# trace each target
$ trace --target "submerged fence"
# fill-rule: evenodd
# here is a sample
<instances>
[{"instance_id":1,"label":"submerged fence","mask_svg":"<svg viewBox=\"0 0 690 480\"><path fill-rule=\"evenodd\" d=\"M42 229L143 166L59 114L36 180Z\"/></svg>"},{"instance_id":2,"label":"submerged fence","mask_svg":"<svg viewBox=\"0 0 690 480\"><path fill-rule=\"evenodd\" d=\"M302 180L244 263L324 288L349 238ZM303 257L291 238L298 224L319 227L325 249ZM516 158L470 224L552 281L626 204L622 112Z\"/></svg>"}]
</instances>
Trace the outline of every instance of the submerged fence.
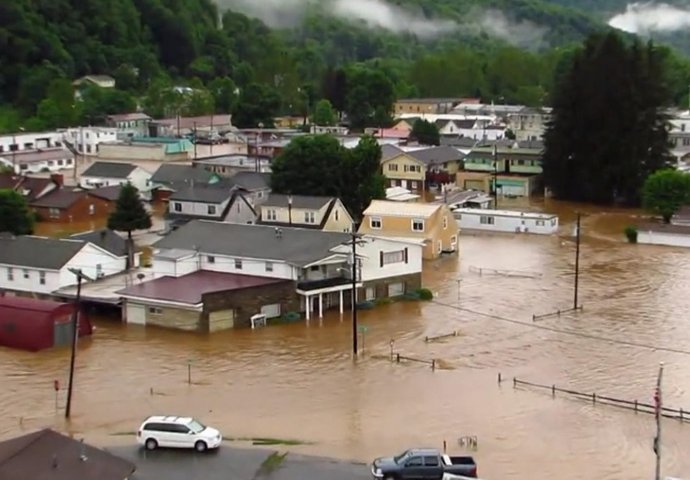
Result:
<instances>
[{"instance_id":1,"label":"submerged fence","mask_svg":"<svg viewBox=\"0 0 690 480\"><path fill-rule=\"evenodd\" d=\"M561 316L562 314L566 314L575 312L576 313L583 310L583 306L581 305L574 308L569 308L564 310L560 310L560 309L556 311L543 314L532 314L532 322L539 320L557 316Z\"/></svg>"},{"instance_id":2,"label":"submerged fence","mask_svg":"<svg viewBox=\"0 0 690 480\"><path fill-rule=\"evenodd\" d=\"M480 276L485 275L496 275L512 277L525 278L542 278L542 273L523 271L513 270L497 269L480 267L470 266L469 269L470 272L479 274Z\"/></svg>"},{"instance_id":3,"label":"submerged fence","mask_svg":"<svg viewBox=\"0 0 690 480\"><path fill-rule=\"evenodd\" d=\"M657 409L653 404L632 400L623 399L592 393L582 392L570 389L558 387L555 384L549 385L540 384L523 380L513 377L512 382L514 389L521 386L550 392L555 399L557 393L566 394L573 398L590 402L596 404L611 406L628 410L638 413L655 414ZM680 420L682 422L690 422L690 409L677 408L672 408L661 406L661 414L663 417ZM507 380L499 372L498 377L499 385Z\"/></svg>"},{"instance_id":4,"label":"submerged fence","mask_svg":"<svg viewBox=\"0 0 690 480\"><path fill-rule=\"evenodd\" d=\"M393 353L390 360L396 363L407 362L413 362L425 364L430 365L433 372L437 366L437 361L434 359L429 360L406 356L399 353Z\"/></svg>"}]
</instances>

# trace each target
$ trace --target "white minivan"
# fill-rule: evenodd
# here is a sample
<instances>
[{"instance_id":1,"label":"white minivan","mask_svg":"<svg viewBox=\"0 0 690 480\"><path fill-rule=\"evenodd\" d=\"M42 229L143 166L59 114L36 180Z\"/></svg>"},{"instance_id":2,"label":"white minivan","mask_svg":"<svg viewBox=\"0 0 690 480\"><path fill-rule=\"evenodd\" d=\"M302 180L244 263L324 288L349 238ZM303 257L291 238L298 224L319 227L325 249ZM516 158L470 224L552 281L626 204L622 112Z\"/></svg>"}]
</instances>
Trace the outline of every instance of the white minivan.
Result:
<instances>
[{"instance_id":1,"label":"white minivan","mask_svg":"<svg viewBox=\"0 0 690 480\"><path fill-rule=\"evenodd\" d=\"M208 427L191 417L167 416L150 416L142 423L137 433L137 442L148 450L153 450L159 447L176 448L193 448L200 452L219 447L222 442L222 435L218 430Z\"/></svg>"}]
</instances>

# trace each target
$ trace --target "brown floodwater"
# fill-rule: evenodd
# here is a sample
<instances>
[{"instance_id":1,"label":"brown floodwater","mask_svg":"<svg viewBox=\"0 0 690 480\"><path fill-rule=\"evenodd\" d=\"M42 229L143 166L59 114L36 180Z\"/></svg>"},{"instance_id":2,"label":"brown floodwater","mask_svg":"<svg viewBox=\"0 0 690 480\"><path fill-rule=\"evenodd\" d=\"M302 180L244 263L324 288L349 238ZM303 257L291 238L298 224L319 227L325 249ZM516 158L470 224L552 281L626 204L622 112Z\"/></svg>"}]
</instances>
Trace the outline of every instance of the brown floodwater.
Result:
<instances>
[{"instance_id":1,"label":"brown floodwater","mask_svg":"<svg viewBox=\"0 0 690 480\"><path fill-rule=\"evenodd\" d=\"M561 214L563 236L462 235L460 256L425 264L424 283L436 293L435 302L399 302L360 312L360 322L367 327L362 358L351 359L351 317L330 311L323 321L201 335L122 325L113 320L99 319L94 337L79 343L72 421L67 425L55 408L53 380L67 384L69 357L68 349L31 353L0 349L0 403L3 413L0 438L44 426L73 431L100 445L135 441L125 433L135 431L144 416L155 413L192 414L221 429L227 437L267 437L297 439L310 443L287 449L365 461L412 446L441 446L446 439L450 452L461 453L457 438L473 434L479 440L475 455L481 476L490 479L644 479L654 475L654 417L524 388L514 389L510 380L498 386L497 375L651 403L659 362L665 362L663 389L665 406L690 409L690 356L533 328L531 316L572 306L574 243L568 238L575 216L573 208L549 202L545 209ZM635 220L636 212L584 208L580 298L584 311L536 321L533 325L553 327L654 347L667 347L690 352L690 255L684 249L624 244L621 230ZM663 420L663 474L673 476L690 475L690 424ZM439 361L436 371L423 364L395 364L388 360L391 339L399 353ZM477 268L528 272L531 276L478 275ZM514 324L455 308L459 307L527 322ZM458 331L459 335L440 342L426 343L424 337ZM59 392L59 409L65 408L65 390ZM192 385L187 384L187 363L191 360Z\"/></svg>"}]
</instances>

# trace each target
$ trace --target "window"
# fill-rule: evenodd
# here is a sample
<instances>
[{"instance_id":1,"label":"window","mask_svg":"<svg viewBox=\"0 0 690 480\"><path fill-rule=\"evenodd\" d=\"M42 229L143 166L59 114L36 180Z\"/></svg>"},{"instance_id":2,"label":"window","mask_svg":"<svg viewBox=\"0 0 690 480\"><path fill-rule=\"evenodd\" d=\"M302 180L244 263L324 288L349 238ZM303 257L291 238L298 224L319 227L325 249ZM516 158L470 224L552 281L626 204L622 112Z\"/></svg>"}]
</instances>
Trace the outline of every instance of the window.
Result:
<instances>
[{"instance_id":1,"label":"window","mask_svg":"<svg viewBox=\"0 0 690 480\"><path fill-rule=\"evenodd\" d=\"M398 165L393 163L389 163L391 164L388 164L388 170L391 171L398 171Z\"/></svg>"},{"instance_id":2,"label":"window","mask_svg":"<svg viewBox=\"0 0 690 480\"><path fill-rule=\"evenodd\" d=\"M174 202L173 204L173 208L175 212L181 212L182 210L182 204L178 202Z\"/></svg>"},{"instance_id":3,"label":"window","mask_svg":"<svg viewBox=\"0 0 690 480\"><path fill-rule=\"evenodd\" d=\"M305 223L315 223L315 217L314 212L307 211L304 216L305 218Z\"/></svg>"},{"instance_id":4,"label":"window","mask_svg":"<svg viewBox=\"0 0 690 480\"><path fill-rule=\"evenodd\" d=\"M89 204L88 211L89 211L89 215L94 215L95 213L95 205L93 204Z\"/></svg>"},{"instance_id":5,"label":"window","mask_svg":"<svg viewBox=\"0 0 690 480\"><path fill-rule=\"evenodd\" d=\"M39 282L41 285L45 285L46 283L46 273L42 271L40 272L39 273Z\"/></svg>"},{"instance_id":6,"label":"window","mask_svg":"<svg viewBox=\"0 0 690 480\"><path fill-rule=\"evenodd\" d=\"M273 263L271 262L265 262L265 271L268 272L273 272Z\"/></svg>"},{"instance_id":7,"label":"window","mask_svg":"<svg viewBox=\"0 0 690 480\"><path fill-rule=\"evenodd\" d=\"M448 227L448 218L449 217L445 216L443 218L443 229L447 229Z\"/></svg>"},{"instance_id":8,"label":"window","mask_svg":"<svg viewBox=\"0 0 690 480\"><path fill-rule=\"evenodd\" d=\"M536 225L539 226L544 226L545 224L544 220L536 220Z\"/></svg>"},{"instance_id":9,"label":"window","mask_svg":"<svg viewBox=\"0 0 690 480\"><path fill-rule=\"evenodd\" d=\"M412 222L412 231L419 232L423 232L424 230L424 220L418 219L413 219Z\"/></svg>"},{"instance_id":10,"label":"window","mask_svg":"<svg viewBox=\"0 0 690 480\"><path fill-rule=\"evenodd\" d=\"M493 216L480 216L480 224L491 225L492 225L495 223L494 218Z\"/></svg>"},{"instance_id":11,"label":"window","mask_svg":"<svg viewBox=\"0 0 690 480\"><path fill-rule=\"evenodd\" d=\"M29 270L25 269L23 269L23 277L24 279L28 279L30 278L30 274Z\"/></svg>"},{"instance_id":12,"label":"window","mask_svg":"<svg viewBox=\"0 0 690 480\"><path fill-rule=\"evenodd\" d=\"M411 181L410 184L410 186L412 190L416 190L418 187L418 182L416 181Z\"/></svg>"},{"instance_id":13,"label":"window","mask_svg":"<svg viewBox=\"0 0 690 480\"><path fill-rule=\"evenodd\" d=\"M439 254L442 253L443 249L443 245L441 240L438 240L438 245L437 250Z\"/></svg>"},{"instance_id":14,"label":"window","mask_svg":"<svg viewBox=\"0 0 690 480\"><path fill-rule=\"evenodd\" d=\"M148 313L154 315L160 315L163 313L161 308L155 307L148 307Z\"/></svg>"},{"instance_id":15,"label":"window","mask_svg":"<svg viewBox=\"0 0 690 480\"><path fill-rule=\"evenodd\" d=\"M72 159L67 159L66 161L66 165L71 165L72 163Z\"/></svg>"},{"instance_id":16,"label":"window","mask_svg":"<svg viewBox=\"0 0 690 480\"><path fill-rule=\"evenodd\" d=\"M235 259L234 263L235 267L235 269L241 269L243 268L242 261L241 259Z\"/></svg>"},{"instance_id":17,"label":"window","mask_svg":"<svg viewBox=\"0 0 690 480\"><path fill-rule=\"evenodd\" d=\"M216 213L216 206L214 205L208 205L207 209L207 213L210 215L215 215Z\"/></svg>"},{"instance_id":18,"label":"window","mask_svg":"<svg viewBox=\"0 0 690 480\"><path fill-rule=\"evenodd\" d=\"M215 263L215 257L210 255L208 256L207 257L207 262L211 264Z\"/></svg>"},{"instance_id":19,"label":"window","mask_svg":"<svg viewBox=\"0 0 690 480\"><path fill-rule=\"evenodd\" d=\"M406 466L421 466L423 465L422 458L423 457L412 457L406 462Z\"/></svg>"},{"instance_id":20,"label":"window","mask_svg":"<svg viewBox=\"0 0 690 480\"><path fill-rule=\"evenodd\" d=\"M373 229L381 229L382 227L382 219L379 217L371 217L370 220L370 227Z\"/></svg>"},{"instance_id":21,"label":"window","mask_svg":"<svg viewBox=\"0 0 690 480\"><path fill-rule=\"evenodd\" d=\"M7 269L7 280L9 281L13 281L14 277L14 273L13 268L9 267Z\"/></svg>"},{"instance_id":22,"label":"window","mask_svg":"<svg viewBox=\"0 0 690 480\"><path fill-rule=\"evenodd\" d=\"M276 211L274 210L266 210L266 214L267 220L276 220Z\"/></svg>"},{"instance_id":23,"label":"window","mask_svg":"<svg viewBox=\"0 0 690 480\"><path fill-rule=\"evenodd\" d=\"M431 467L435 467L439 466L439 462L438 457L434 456L425 456L424 459L424 465L427 466Z\"/></svg>"},{"instance_id":24,"label":"window","mask_svg":"<svg viewBox=\"0 0 690 480\"><path fill-rule=\"evenodd\" d=\"M60 216L60 210L56 208L49 208L49 217L52 218L59 218Z\"/></svg>"},{"instance_id":25,"label":"window","mask_svg":"<svg viewBox=\"0 0 690 480\"><path fill-rule=\"evenodd\" d=\"M64 162L63 160L58 160L57 162L58 166L63 166Z\"/></svg>"},{"instance_id":26,"label":"window","mask_svg":"<svg viewBox=\"0 0 690 480\"><path fill-rule=\"evenodd\" d=\"M339 219L339 210L336 209L334 215L335 221L338 221Z\"/></svg>"},{"instance_id":27,"label":"window","mask_svg":"<svg viewBox=\"0 0 690 480\"><path fill-rule=\"evenodd\" d=\"M405 261L405 253L404 249L399 251L389 252L382 252L381 256L381 260L382 266L390 264L401 263Z\"/></svg>"}]
</instances>

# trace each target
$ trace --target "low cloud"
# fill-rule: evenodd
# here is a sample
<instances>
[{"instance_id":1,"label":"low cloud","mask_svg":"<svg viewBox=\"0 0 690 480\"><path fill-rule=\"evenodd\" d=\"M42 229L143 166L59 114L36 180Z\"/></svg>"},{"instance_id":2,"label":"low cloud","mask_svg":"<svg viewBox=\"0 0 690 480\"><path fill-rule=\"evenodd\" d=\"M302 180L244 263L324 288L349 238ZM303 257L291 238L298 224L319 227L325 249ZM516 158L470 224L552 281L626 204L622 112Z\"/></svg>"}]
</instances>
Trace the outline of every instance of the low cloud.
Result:
<instances>
[{"instance_id":1,"label":"low cloud","mask_svg":"<svg viewBox=\"0 0 690 480\"><path fill-rule=\"evenodd\" d=\"M610 19L608 23L612 27L628 32L638 34L647 34L657 32L671 32L684 29L690 27L690 8L683 8L663 3L646 2L644 3L634 3L627 5L625 12L616 15Z\"/></svg>"},{"instance_id":2,"label":"low cloud","mask_svg":"<svg viewBox=\"0 0 690 480\"><path fill-rule=\"evenodd\" d=\"M510 18L504 13L498 10L486 10L482 13L478 14L479 24L482 30L490 36L501 39L515 46L528 49L539 49L545 45L545 37L548 32L547 28L536 24L528 20L521 20L517 21Z\"/></svg>"}]
</instances>

